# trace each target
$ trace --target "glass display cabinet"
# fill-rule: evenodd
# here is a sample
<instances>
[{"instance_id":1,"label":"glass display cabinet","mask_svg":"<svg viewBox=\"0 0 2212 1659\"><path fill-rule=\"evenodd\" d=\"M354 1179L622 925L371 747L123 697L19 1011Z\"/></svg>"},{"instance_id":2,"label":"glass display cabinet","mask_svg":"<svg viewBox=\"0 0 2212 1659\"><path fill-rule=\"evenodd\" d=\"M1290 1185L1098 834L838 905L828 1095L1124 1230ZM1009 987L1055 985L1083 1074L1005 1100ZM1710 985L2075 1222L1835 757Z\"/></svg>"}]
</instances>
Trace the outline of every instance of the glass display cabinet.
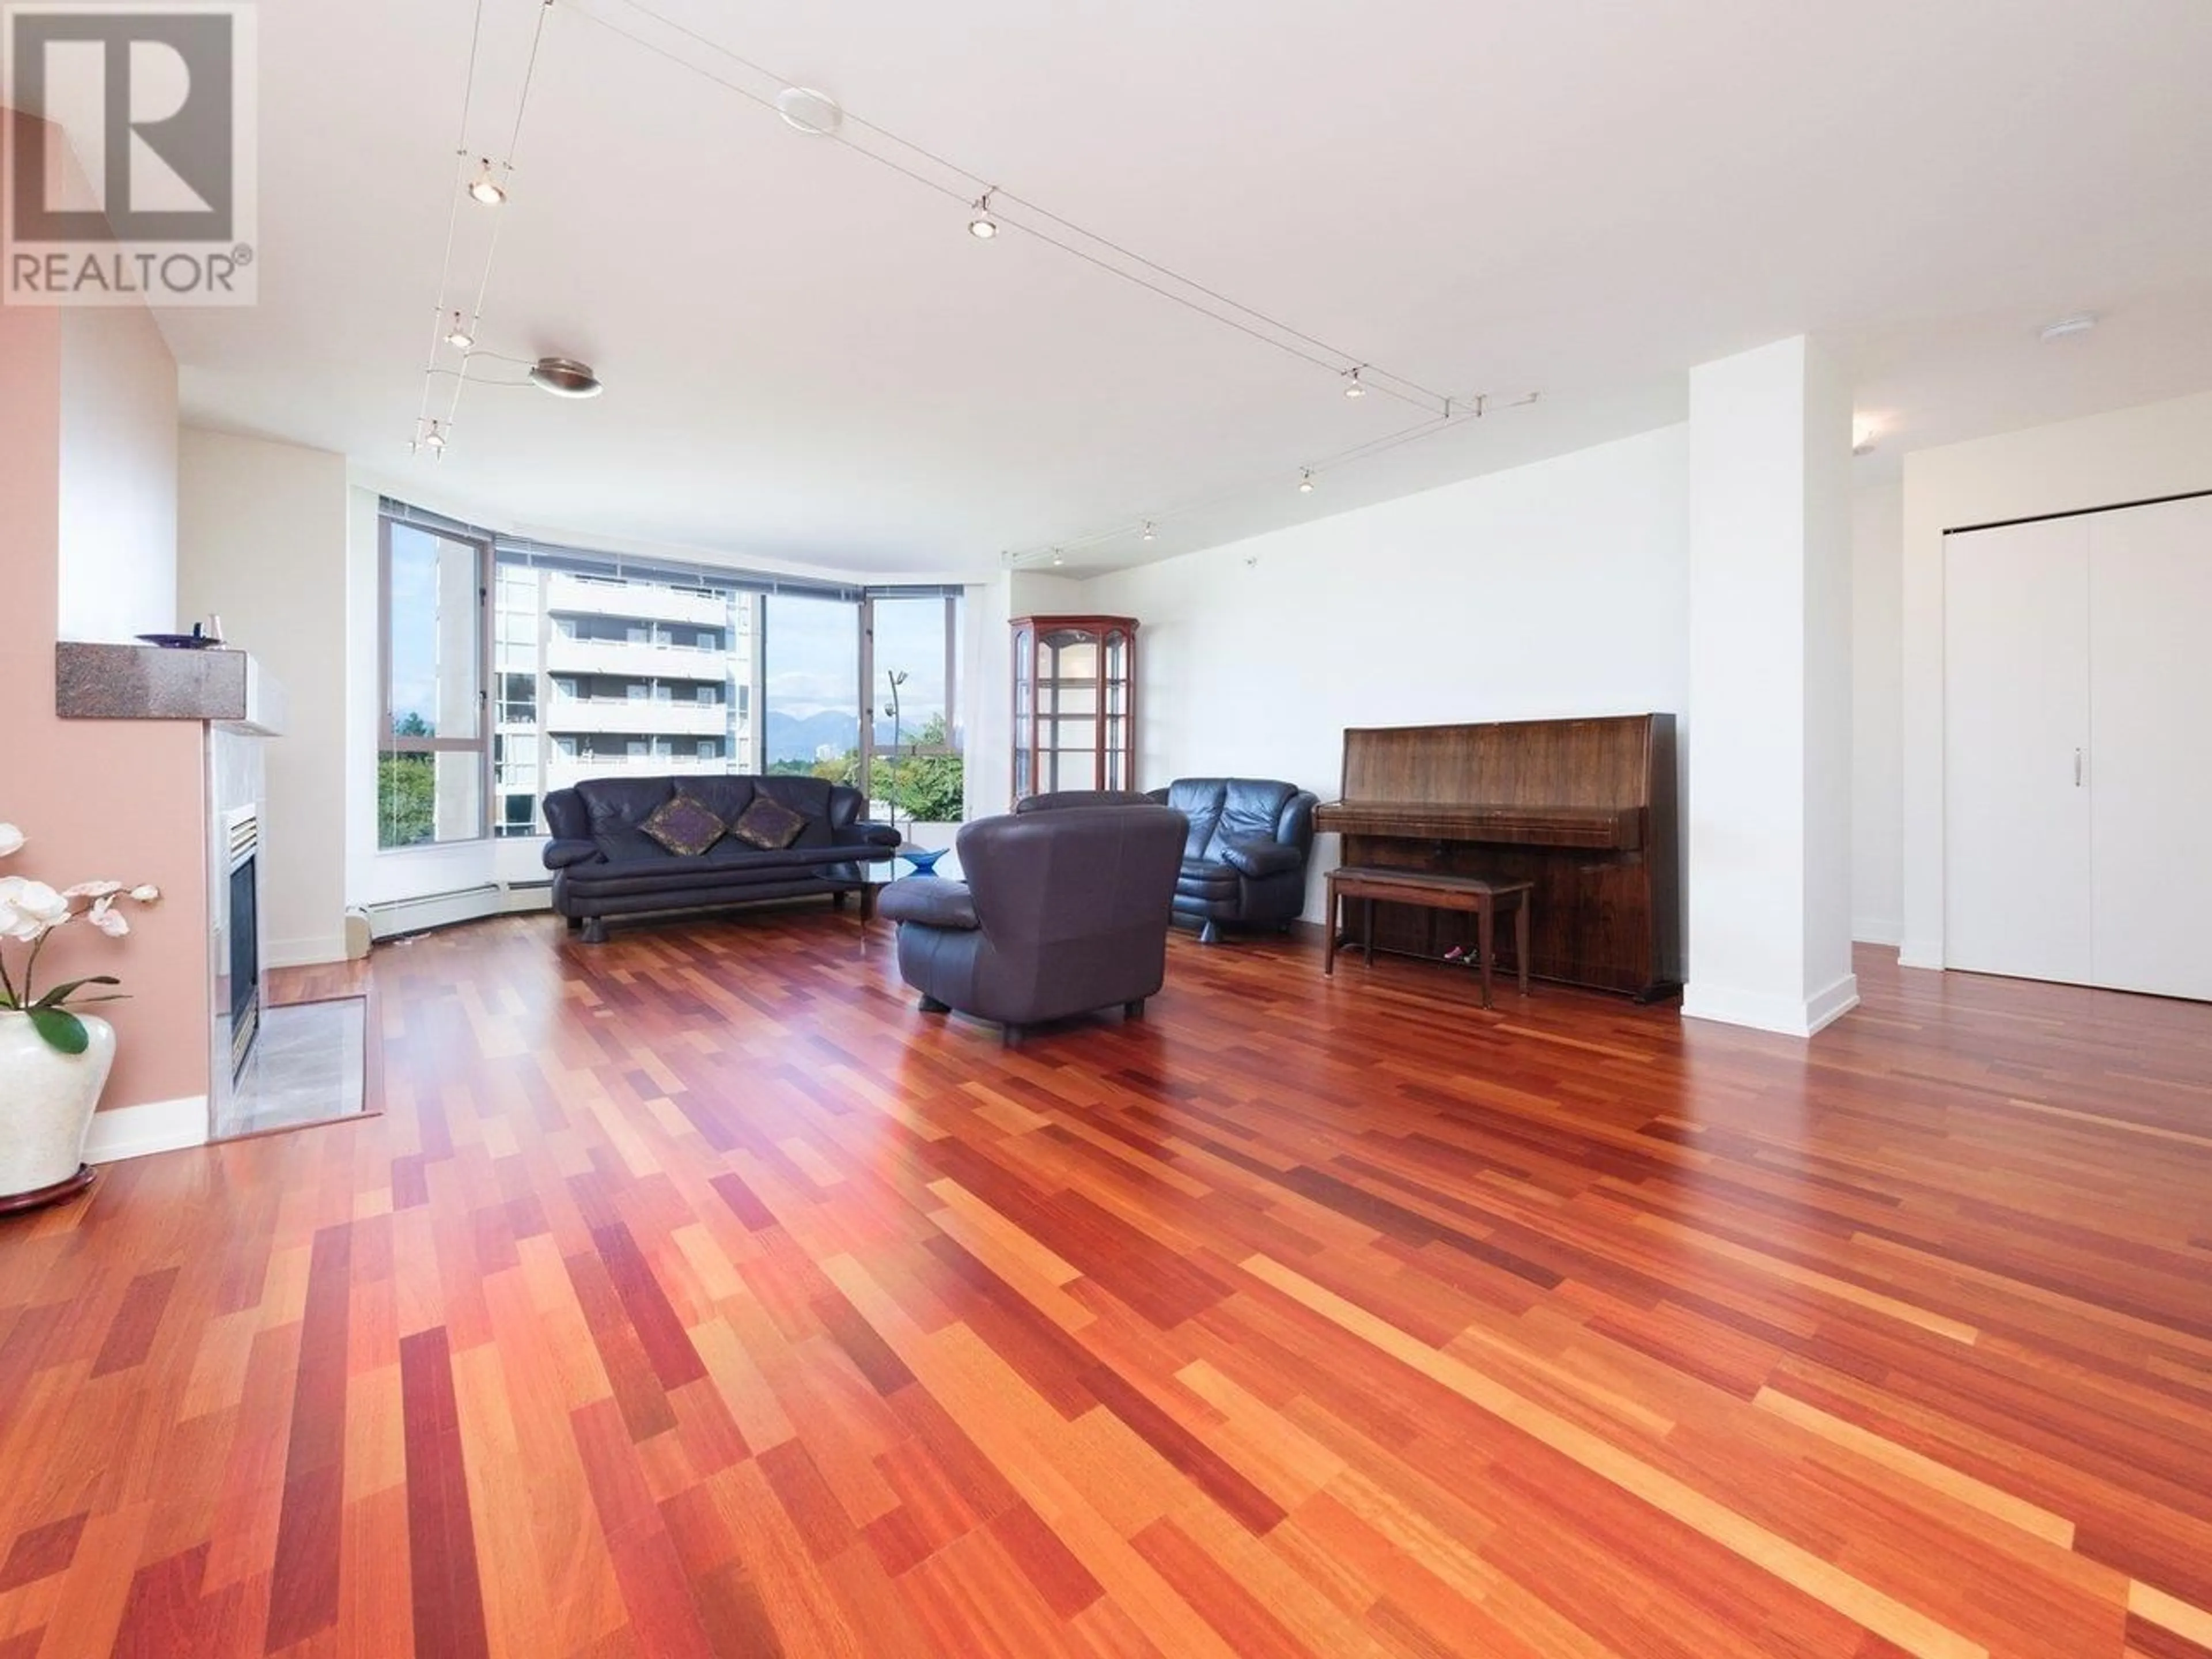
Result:
<instances>
[{"instance_id":1,"label":"glass display cabinet","mask_svg":"<svg viewBox=\"0 0 2212 1659\"><path fill-rule=\"evenodd\" d=\"M1012 619L1012 799L1067 789L1133 790L1138 787L1135 758L1136 620L1127 617L1091 616L1033 616Z\"/></svg>"}]
</instances>

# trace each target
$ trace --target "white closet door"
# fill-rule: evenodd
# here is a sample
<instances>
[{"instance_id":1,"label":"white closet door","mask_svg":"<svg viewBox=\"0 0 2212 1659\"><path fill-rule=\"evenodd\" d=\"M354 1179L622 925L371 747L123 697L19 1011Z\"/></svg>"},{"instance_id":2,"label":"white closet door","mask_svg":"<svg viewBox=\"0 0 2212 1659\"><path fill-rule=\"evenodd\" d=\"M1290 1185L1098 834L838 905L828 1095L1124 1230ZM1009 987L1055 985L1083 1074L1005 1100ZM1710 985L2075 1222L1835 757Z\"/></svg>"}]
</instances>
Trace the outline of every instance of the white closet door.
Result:
<instances>
[{"instance_id":1,"label":"white closet door","mask_svg":"<svg viewBox=\"0 0 2212 1659\"><path fill-rule=\"evenodd\" d=\"M2079 517L1947 536L1945 584L1945 958L1950 968L2051 980L2087 982L2093 975L2090 805L2083 757L2089 739L2088 520Z\"/></svg>"},{"instance_id":2,"label":"white closet door","mask_svg":"<svg viewBox=\"0 0 2212 1659\"><path fill-rule=\"evenodd\" d=\"M2094 978L2101 986L2212 1000L2212 498L2199 498L2093 515L2089 520L2092 706L2088 794L2092 803L2092 887L2095 913Z\"/></svg>"}]
</instances>

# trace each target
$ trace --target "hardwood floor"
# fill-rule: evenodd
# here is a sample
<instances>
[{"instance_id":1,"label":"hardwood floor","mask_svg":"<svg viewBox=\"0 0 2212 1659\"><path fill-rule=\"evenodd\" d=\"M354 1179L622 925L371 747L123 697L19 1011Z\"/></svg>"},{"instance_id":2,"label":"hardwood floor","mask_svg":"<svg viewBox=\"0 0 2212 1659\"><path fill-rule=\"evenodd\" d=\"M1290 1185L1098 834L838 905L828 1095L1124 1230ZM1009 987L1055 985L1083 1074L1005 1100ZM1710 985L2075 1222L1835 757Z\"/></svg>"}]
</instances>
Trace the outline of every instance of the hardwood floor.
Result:
<instances>
[{"instance_id":1,"label":"hardwood floor","mask_svg":"<svg viewBox=\"0 0 2212 1659\"><path fill-rule=\"evenodd\" d=\"M507 919L378 951L384 1116L112 1166L87 1202L0 1224L0 1657L228 1655L1358 1656L2039 1656L2212 1655L2212 1008L1861 964L1866 1005L1808 1048L1550 987L1481 1012L1474 977L1388 960L1323 980L1310 948L1177 944L1148 1019L1056 1027L1007 1052L985 1028L915 1014L880 925L864 942L849 915L799 909L574 945L550 918Z\"/></svg>"}]
</instances>

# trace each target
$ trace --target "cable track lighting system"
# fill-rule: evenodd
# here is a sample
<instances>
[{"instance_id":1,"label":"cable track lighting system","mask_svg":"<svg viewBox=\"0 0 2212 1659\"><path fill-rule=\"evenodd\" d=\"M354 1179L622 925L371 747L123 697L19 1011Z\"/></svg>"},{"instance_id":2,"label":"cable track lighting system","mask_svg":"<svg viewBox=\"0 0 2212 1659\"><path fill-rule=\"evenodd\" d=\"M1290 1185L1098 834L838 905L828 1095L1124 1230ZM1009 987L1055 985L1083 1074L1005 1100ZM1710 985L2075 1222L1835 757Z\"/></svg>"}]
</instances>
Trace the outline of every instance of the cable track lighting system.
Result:
<instances>
[{"instance_id":1,"label":"cable track lighting system","mask_svg":"<svg viewBox=\"0 0 2212 1659\"><path fill-rule=\"evenodd\" d=\"M569 358L500 359L526 366L526 380L483 382L467 372L472 358L487 355L477 343L505 210L495 216L471 310L456 309L447 300L453 277L455 222L463 197L489 208L505 209L550 14L555 7L775 115L804 136L823 137L959 204L969 238L991 243L1017 233L1330 375L1346 399L1370 405L1376 397L1419 410L1420 422L1350 447L1297 469L1298 493L1312 495L1319 475L1482 417L1488 407L1520 408L1537 402L1535 392L1503 400L1444 392L1294 326L1083 226L840 105L827 94L800 85L643 0L540 0L512 127L503 153L470 148L470 120L487 0L477 0L455 157L456 176L415 447L443 453L466 384L531 385L566 398L592 398L604 388L590 367ZM1066 550L1135 534L1154 543L1160 524L1264 486L1249 484L1200 501L1151 512L1094 534L1001 554L1009 568L1042 557L1063 564ZM454 381L445 416L432 420L431 392L441 377ZM440 362L441 347L461 353L458 369Z\"/></svg>"}]
</instances>

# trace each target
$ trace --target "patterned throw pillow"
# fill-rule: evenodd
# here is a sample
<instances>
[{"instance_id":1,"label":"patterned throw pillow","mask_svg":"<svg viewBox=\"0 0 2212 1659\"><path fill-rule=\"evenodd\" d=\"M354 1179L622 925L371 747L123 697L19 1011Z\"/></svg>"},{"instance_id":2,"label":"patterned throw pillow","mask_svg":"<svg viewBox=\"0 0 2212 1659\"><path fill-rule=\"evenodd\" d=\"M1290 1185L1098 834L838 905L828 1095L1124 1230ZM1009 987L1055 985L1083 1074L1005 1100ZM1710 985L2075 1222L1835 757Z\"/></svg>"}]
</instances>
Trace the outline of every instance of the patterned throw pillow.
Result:
<instances>
[{"instance_id":1,"label":"patterned throw pillow","mask_svg":"<svg viewBox=\"0 0 2212 1659\"><path fill-rule=\"evenodd\" d=\"M696 799L679 793L661 805L639 826L641 831L676 855L695 856L704 853L720 838L727 828L723 820Z\"/></svg>"},{"instance_id":2,"label":"patterned throw pillow","mask_svg":"<svg viewBox=\"0 0 2212 1659\"><path fill-rule=\"evenodd\" d=\"M753 846L768 851L788 848L810 822L804 815L765 795L757 795L730 829L731 834Z\"/></svg>"}]
</instances>

